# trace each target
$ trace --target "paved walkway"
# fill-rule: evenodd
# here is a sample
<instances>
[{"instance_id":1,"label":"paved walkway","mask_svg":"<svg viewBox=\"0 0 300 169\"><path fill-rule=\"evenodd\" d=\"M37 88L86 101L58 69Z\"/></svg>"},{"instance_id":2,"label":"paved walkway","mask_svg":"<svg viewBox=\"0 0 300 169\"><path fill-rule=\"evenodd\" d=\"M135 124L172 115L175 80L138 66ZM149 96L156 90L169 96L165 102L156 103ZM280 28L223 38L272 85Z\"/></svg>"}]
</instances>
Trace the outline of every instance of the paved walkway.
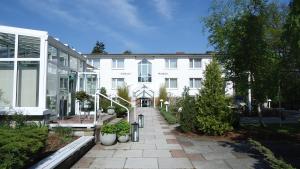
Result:
<instances>
[{"instance_id":1,"label":"paved walkway","mask_svg":"<svg viewBox=\"0 0 300 169\"><path fill-rule=\"evenodd\" d=\"M136 111L145 115L145 124L144 128L140 129L140 141L138 142L118 143L112 146L103 146L99 144L96 145L75 164L72 168L153 168L192 168L215 169L223 169L232 168L236 169L255 168L265 168L263 164L258 160L256 156L249 151L246 145L233 143L194 139L188 138L184 136L177 135L172 132L172 127L169 126L155 109L151 108L140 108Z\"/></svg>"}]
</instances>

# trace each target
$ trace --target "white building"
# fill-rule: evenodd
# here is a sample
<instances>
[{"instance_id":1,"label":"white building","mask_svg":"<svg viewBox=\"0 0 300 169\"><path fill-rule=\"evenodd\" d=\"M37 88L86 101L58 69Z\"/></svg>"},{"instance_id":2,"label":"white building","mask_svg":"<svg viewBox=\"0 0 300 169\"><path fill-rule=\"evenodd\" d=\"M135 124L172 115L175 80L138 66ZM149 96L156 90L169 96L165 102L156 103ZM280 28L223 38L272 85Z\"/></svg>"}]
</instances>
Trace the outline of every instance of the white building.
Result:
<instances>
[{"instance_id":1,"label":"white building","mask_svg":"<svg viewBox=\"0 0 300 169\"><path fill-rule=\"evenodd\" d=\"M26 115L40 117L44 119L62 117L72 115L78 112L78 105L74 97L76 91L83 90L92 96L100 87L105 87L109 94L115 94L118 87L125 84L129 87L131 96L138 106L152 106L158 96L159 86L166 85L169 96L180 96L183 90L184 86L190 87L190 94L195 95L201 87L201 82L203 78L205 67L211 60L210 54L186 54L182 53L172 54L116 54L94 55L82 55L71 47L48 35L47 31L42 31L12 27L4 26L0 26L0 113L14 111L19 111ZM228 88L227 93L232 95L232 89Z\"/></svg>"},{"instance_id":2,"label":"white building","mask_svg":"<svg viewBox=\"0 0 300 169\"><path fill-rule=\"evenodd\" d=\"M157 98L159 94L159 90L160 86L165 85L169 96L180 97L185 86L190 88L190 95L196 95L201 87L201 83L204 77L204 73L206 65L209 64L212 59L211 54L187 54L181 52L174 54L111 54L91 55L87 55L87 62L95 67L95 72L99 72L100 82L100 87L105 87L109 95L110 94L116 94L117 88L123 85L127 85L129 88L131 97L135 99L137 106L152 106L154 102L158 102ZM233 93L229 83L226 88L226 93L230 95Z\"/></svg>"}]
</instances>

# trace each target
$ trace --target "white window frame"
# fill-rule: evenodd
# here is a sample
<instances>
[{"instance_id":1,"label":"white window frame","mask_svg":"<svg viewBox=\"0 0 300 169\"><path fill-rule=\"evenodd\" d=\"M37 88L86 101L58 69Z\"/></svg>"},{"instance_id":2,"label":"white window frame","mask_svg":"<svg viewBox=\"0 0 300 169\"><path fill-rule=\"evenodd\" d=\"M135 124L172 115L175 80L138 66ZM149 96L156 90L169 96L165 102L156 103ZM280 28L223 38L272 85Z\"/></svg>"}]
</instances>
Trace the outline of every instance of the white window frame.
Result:
<instances>
[{"instance_id":1,"label":"white window frame","mask_svg":"<svg viewBox=\"0 0 300 169\"><path fill-rule=\"evenodd\" d=\"M189 67L192 69L201 69L202 65L202 59L200 58L190 58L189 61ZM200 67L195 67L195 60L200 60ZM192 68L191 65L191 61L192 63Z\"/></svg>"},{"instance_id":2,"label":"white window frame","mask_svg":"<svg viewBox=\"0 0 300 169\"><path fill-rule=\"evenodd\" d=\"M100 61L101 63L100 58L96 58L94 59L89 59L88 58L87 63L91 65L97 69L100 69ZM99 61L99 65L97 68L94 64L95 62L93 61L98 60Z\"/></svg>"},{"instance_id":3,"label":"white window frame","mask_svg":"<svg viewBox=\"0 0 300 169\"><path fill-rule=\"evenodd\" d=\"M169 89L178 89L178 78L170 78L165 78L165 83L167 80L167 84L165 84L166 88ZM176 88L172 88L170 87L171 85L171 79L174 80L175 79L176 81Z\"/></svg>"},{"instance_id":4,"label":"white window frame","mask_svg":"<svg viewBox=\"0 0 300 169\"><path fill-rule=\"evenodd\" d=\"M112 78L112 84L111 82L112 86L113 91L114 90L118 89L118 87L121 87L125 85L125 79L123 78ZM122 86L118 86L118 81L120 81L118 80L123 81L123 85ZM115 86L114 84L115 82Z\"/></svg>"},{"instance_id":5,"label":"white window frame","mask_svg":"<svg viewBox=\"0 0 300 169\"><path fill-rule=\"evenodd\" d=\"M166 58L165 61L165 68L168 69L177 69L178 65L178 63L177 58ZM176 67L171 67L171 60L175 60L176 62Z\"/></svg>"},{"instance_id":6,"label":"white window frame","mask_svg":"<svg viewBox=\"0 0 300 169\"><path fill-rule=\"evenodd\" d=\"M189 78L189 85L190 89L200 89L202 84L202 78ZM195 86L195 82L196 80L200 80L200 86L198 87ZM191 83L190 83L192 80L192 86L190 85Z\"/></svg>"},{"instance_id":7,"label":"white window frame","mask_svg":"<svg viewBox=\"0 0 300 169\"><path fill-rule=\"evenodd\" d=\"M112 59L112 69L124 69L125 65L125 60L124 59L116 58L114 59ZM123 67L119 67L119 62L123 61L121 62L123 62ZM114 65L114 61L116 61L115 63Z\"/></svg>"}]
</instances>

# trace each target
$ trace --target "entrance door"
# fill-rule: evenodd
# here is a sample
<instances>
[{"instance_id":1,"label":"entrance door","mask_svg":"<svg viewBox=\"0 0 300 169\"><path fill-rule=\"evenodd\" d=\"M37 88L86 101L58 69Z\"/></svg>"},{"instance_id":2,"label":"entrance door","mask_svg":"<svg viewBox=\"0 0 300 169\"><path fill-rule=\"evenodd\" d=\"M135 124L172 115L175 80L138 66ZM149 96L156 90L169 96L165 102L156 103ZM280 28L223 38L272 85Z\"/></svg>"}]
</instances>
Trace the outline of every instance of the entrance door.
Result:
<instances>
[{"instance_id":1,"label":"entrance door","mask_svg":"<svg viewBox=\"0 0 300 169\"><path fill-rule=\"evenodd\" d=\"M151 100L148 98L141 98L141 107L150 107L151 105Z\"/></svg>"}]
</instances>

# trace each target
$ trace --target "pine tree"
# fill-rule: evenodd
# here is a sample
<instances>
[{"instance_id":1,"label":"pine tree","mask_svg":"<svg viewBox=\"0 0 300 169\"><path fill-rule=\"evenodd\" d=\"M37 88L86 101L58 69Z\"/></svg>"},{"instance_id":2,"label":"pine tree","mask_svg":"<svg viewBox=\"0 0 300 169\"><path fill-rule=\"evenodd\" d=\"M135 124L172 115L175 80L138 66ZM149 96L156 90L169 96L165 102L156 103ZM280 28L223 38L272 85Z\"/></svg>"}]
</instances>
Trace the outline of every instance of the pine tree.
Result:
<instances>
[{"instance_id":1,"label":"pine tree","mask_svg":"<svg viewBox=\"0 0 300 169\"><path fill-rule=\"evenodd\" d=\"M108 52L105 52L105 44L102 42L97 41L94 48L93 47L92 54L104 54Z\"/></svg>"},{"instance_id":2,"label":"pine tree","mask_svg":"<svg viewBox=\"0 0 300 169\"><path fill-rule=\"evenodd\" d=\"M230 122L231 118L231 109L227 106L229 105L226 99L224 87L224 79L222 78L222 74L221 69L217 61L214 59L206 68L205 75L205 79L203 83L202 89L201 89L196 103L197 109L197 113L198 129L202 132L206 134L213 135L221 135L226 132L232 129Z\"/></svg>"}]
</instances>

